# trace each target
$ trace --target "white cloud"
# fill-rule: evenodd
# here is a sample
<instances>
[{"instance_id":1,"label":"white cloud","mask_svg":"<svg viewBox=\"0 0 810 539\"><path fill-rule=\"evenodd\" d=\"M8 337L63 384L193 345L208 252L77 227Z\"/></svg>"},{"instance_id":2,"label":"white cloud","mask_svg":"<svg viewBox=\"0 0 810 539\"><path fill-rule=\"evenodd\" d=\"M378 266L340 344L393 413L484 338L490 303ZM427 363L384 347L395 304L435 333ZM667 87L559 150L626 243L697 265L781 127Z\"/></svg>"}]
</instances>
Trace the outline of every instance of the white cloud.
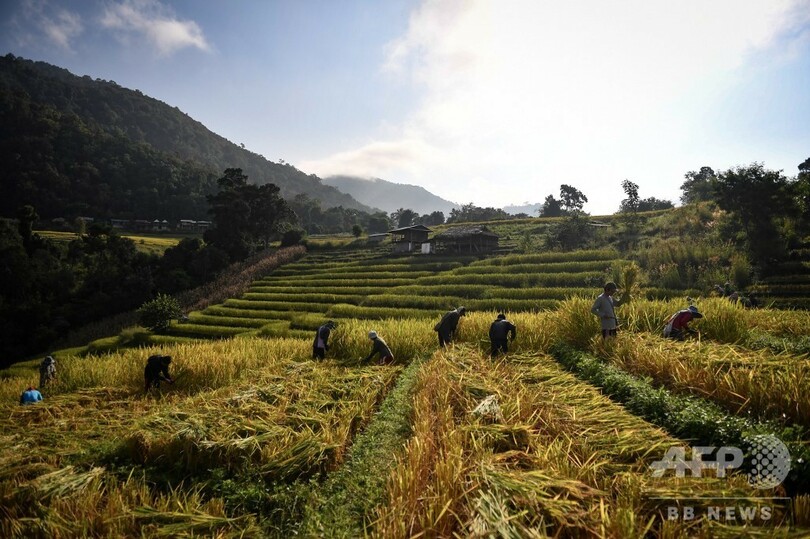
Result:
<instances>
[{"instance_id":1,"label":"white cloud","mask_svg":"<svg viewBox=\"0 0 810 539\"><path fill-rule=\"evenodd\" d=\"M178 50L188 47L194 47L204 51L210 50L210 46L205 37L202 30L196 22L189 20L180 20L169 7L155 0L126 0L122 2L112 3L106 6L100 21L103 28L120 31L119 37L124 40L128 39L130 35L139 35L145 38L157 51L161 55L169 55Z\"/></svg>"},{"instance_id":2,"label":"white cloud","mask_svg":"<svg viewBox=\"0 0 810 539\"><path fill-rule=\"evenodd\" d=\"M43 35L51 43L65 50L72 50L71 43L73 39L81 35L84 29L80 15L62 8L53 6L46 0L27 0L22 3L19 15L13 20L13 24L17 29L17 37L24 44L39 43Z\"/></svg>"},{"instance_id":3,"label":"white cloud","mask_svg":"<svg viewBox=\"0 0 810 539\"><path fill-rule=\"evenodd\" d=\"M693 133L700 128L700 111L710 93L749 61L754 53L784 53L805 37L802 31L810 21L810 3L806 0L771 0L755 2L693 0L677 2L641 0L573 2L425 0L411 15L407 32L389 44L382 72L411 84L422 94L419 106L398 129L398 136L306 163L323 175L337 170L436 187L442 197L496 206L529 198L538 202L565 182L580 186L591 198L591 211L613 211L622 197L618 184L627 177L642 185L642 195L677 198L677 183L687 169L700 167L704 149L694 148Z\"/></svg>"}]
</instances>

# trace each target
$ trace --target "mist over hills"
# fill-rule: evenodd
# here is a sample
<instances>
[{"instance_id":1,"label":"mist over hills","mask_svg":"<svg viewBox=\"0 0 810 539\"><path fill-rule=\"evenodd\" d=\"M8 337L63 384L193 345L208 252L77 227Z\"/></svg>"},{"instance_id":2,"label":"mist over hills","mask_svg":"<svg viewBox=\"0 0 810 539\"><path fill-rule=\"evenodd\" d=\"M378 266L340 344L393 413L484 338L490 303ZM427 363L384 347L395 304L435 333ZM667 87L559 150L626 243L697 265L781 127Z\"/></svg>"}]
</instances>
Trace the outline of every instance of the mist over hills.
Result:
<instances>
[{"instance_id":1,"label":"mist over hills","mask_svg":"<svg viewBox=\"0 0 810 539\"><path fill-rule=\"evenodd\" d=\"M253 184L275 183L280 189L283 197L290 198L302 193L321 202L324 207L340 206L368 211L370 208L332 186L324 185L315 174L309 175L288 164L272 162L221 137L178 109L135 90L124 88L112 81L77 76L62 68L45 63L26 60L10 54L0 58L0 96L7 105L7 111L26 103L25 107L37 109L30 119L45 117L62 121L68 117L85 132L100 132L114 138L119 145L126 145L126 139L134 145L147 146L157 161L193 162L197 168L204 168L217 177L227 168L241 168ZM16 135L7 121L3 123L4 145L0 150L5 159L28 150L13 140ZM94 154L83 151L87 159L74 165L100 169ZM60 139L57 132L41 140L45 152L54 152L52 141ZM71 164L62 162L63 170L54 169L55 174L64 176L63 182L71 179L71 173L63 169ZM40 181L44 174L40 172L27 175L29 181ZM100 174L93 184L97 188L107 181ZM15 169L7 172L25 176L28 171ZM95 137L97 144L105 144L107 139ZM3 184L11 182L12 178L4 174ZM39 136L39 132L31 132L30 136ZM125 159L120 165L127 167Z\"/></svg>"},{"instance_id":2,"label":"mist over hills","mask_svg":"<svg viewBox=\"0 0 810 539\"><path fill-rule=\"evenodd\" d=\"M452 209L458 209L460 205L442 198L419 186L395 183L378 178L369 179L353 176L336 175L324 178L323 183L337 188L364 204L381 209L390 213L402 208L410 209L420 214L427 214L437 211L442 211L447 217Z\"/></svg>"}]
</instances>

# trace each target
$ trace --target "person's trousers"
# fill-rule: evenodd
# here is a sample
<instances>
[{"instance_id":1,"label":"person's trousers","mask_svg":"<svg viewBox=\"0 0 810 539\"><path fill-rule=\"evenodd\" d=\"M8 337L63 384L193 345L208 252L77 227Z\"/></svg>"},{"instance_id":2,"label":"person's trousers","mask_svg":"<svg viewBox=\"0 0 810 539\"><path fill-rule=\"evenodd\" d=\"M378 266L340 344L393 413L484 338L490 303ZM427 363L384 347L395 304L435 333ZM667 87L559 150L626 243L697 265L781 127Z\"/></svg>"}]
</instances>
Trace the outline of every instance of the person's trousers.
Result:
<instances>
[{"instance_id":1,"label":"person's trousers","mask_svg":"<svg viewBox=\"0 0 810 539\"><path fill-rule=\"evenodd\" d=\"M505 354L508 352L508 343L507 339L492 339L491 342L491 357L495 357L501 352Z\"/></svg>"}]
</instances>

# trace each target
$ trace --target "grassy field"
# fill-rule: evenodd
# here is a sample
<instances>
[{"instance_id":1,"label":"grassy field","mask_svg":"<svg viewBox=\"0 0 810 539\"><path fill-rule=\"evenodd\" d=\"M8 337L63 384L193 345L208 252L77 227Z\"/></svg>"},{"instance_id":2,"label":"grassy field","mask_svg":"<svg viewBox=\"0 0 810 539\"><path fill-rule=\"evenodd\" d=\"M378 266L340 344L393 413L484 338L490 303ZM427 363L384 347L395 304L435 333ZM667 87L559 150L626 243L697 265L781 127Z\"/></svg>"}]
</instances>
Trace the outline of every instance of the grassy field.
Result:
<instances>
[{"instance_id":1,"label":"grassy field","mask_svg":"<svg viewBox=\"0 0 810 539\"><path fill-rule=\"evenodd\" d=\"M138 234L122 233L121 235L134 241L138 250L145 253L150 254L162 255L165 250L176 245L185 237L194 237L194 236L171 234ZM57 243L61 243L65 244L77 238L77 234L72 232L48 231L35 231L41 236Z\"/></svg>"},{"instance_id":2,"label":"grassy field","mask_svg":"<svg viewBox=\"0 0 810 539\"><path fill-rule=\"evenodd\" d=\"M685 289L639 288L630 303L617 309L621 330L618 339L603 343L590 307L602 284L624 260L615 250L519 254L480 259L469 257L389 257L377 249L323 249L287 263L253 281L245 293L190 313L187 321L173 323L167 335L129 332L76 349L57 352L58 381L44 389L45 402L23 407L15 402L24 387L39 383L34 361L1 372L0 533L3 537L323 536L342 537L798 537L810 534L810 478L807 311L752 310ZM699 477L654 476L649 466L674 446L740 446L760 435L775 435L787 445L795 461L783 486L754 489L743 470L721 478L712 470ZM664 340L659 333L668 316L687 305L690 294L706 317L692 325L700 334L684 343ZM498 311L505 311L519 330L506 358L489 359L488 328ZM142 373L147 356L159 352L171 355L174 384L145 396ZM445 311L463 304L468 308L452 346L439 351L433 326ZM314 330L329 318L337 321L325 362L310 360ZM388 365L366 364L372 328L389 343L395 360ZM709 518L709 508L733 504L736 518ZM686 505L695 508L695 519L669 518Z\"/></svg>"}]
</instances>

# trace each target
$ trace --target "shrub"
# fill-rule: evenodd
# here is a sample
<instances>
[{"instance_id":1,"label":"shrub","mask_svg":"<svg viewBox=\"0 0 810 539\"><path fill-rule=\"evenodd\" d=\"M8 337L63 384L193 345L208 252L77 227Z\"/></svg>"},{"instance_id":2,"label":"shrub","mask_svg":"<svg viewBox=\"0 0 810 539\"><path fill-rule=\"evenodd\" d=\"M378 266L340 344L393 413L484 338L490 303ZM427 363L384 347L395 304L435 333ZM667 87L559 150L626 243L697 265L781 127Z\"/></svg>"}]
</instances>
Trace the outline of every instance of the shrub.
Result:
<instances>
[{"instance_id":1,"label":"shrub","mask_svg":"<svg viewBox=\"0 0 810 539\"><path fill-rule=\"evenodd\" d=\"M303 230L299 229L291 229L286 231L282 234L280 246L284 247L296 245L300 243L304 236Z\"/></svg>"},{"instance_id":2,"label":"shrub","mask_svg":"<svg viewBox=\"0 0 810 539\"><path fill-rule=\"evenodd\" d=\"M145 303L138 309L140 324L154 332L160 333L168 330L171 321L180 316L182 312L178 301L173 297L163 294L159 294L156 298Z\"/></svg>"}]
</instances>

